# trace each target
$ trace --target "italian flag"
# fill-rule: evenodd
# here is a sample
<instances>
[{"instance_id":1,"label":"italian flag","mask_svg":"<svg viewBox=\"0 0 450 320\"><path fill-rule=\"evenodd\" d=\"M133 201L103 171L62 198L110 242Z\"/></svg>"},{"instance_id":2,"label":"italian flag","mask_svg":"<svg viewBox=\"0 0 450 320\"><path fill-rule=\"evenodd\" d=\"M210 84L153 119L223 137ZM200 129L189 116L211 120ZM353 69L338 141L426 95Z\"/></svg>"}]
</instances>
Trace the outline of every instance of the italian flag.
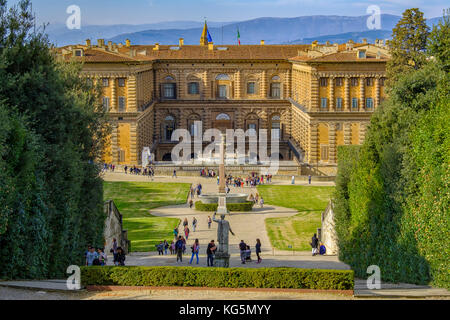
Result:
<instances>
[{"instance_id":1,"label":"italian flag","mask_svg":"<svg viewBox=\"0 0 450 320\"><path fill-rule=\"evenodd\" d=\"M237 33L238 45L241 45L240 38L239 28L238 30L237 28Z\"/></svg>"}]
</instances>

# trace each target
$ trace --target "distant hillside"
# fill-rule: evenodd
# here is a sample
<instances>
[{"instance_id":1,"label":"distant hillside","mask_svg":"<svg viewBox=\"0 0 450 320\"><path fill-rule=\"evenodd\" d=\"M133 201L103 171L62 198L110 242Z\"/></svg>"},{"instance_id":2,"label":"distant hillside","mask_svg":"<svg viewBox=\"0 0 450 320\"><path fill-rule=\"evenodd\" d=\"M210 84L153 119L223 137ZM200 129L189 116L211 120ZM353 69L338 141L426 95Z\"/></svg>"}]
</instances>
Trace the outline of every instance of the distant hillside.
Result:
<instances>
[{"instance_id":1,"label":"distant hillside","mask_svg":"<svg viewBox=\"0 0 450 320\"><path fill-rule=\"evenodd\" d=\"M294 18L261 18L235 23L230 23L221 28L209 26L209 30L215 44L235 44L237 41L237 29L239 28L242 44L259 44L261 40L265 40L267 44L278 44L306 38L323 36L331 33L336 34L340 33L368 31L367 26L367 16L352 17L332 16L306 16ZM177 44L180 37L185 38L185 44L198 44L202 28L187 29L150 30L128 33L117 36L110 39L115 42L123 42L129 38L133 44L152 44L156 42L163 44ZM386 30L392 29L400 18L400 17L392 15L382 15L382 27Z\"/></svg>"},{"instance_id":2,"label":"distant hillside","mask_svg":"<svg viewBox=\"0 0 450 320\"><path fill-rule=\"evenodd\" d=\"M58 46L62 46L72 44L79 44L84 43L86 39L94 40L99 38L103 38L107 39L122 34L129 33L133 33L146 30L177 29L184 29L199 28L203 27L204 22L188 21L174 21L170 22L164 22L151 24L133 25L88 25L84 26L79 30L70 30L63 24L50 24L46 30L51 42ZM209 22L208 25L220 27L232 22Z\"/></svg>"},{"instance_id":3,"label":"distant hillside","mask_svg":"<svg viewBox=\"0 0 450 320\"><path fill-rule=\"evenodd\" d=\"M300 39L288 42L285 44L309 44L316 40L320 43L326 43L328 40L332 43L344 43L351 39L356 42L363 42L363 39L367 39L368 43L374 43L376 39L390 39L392 34L392 30L369 30L371 31L357 32L352 32L332 35L328 35L324 36Z\"/></svg>"},{"instance_id":4,"label":"distant hillside","mask_svg":"<svg viewBox=\"0 0 450 320\"><path fill-rule=\"evenodd\" d=\"M297 43L304 43L316 40L323 42L330 41L342 42L350 36L355 40L366 37L371 43L376 38L390 38L386 34L387 30L391 31L401 17L387 14L382 16L382 30L371 31L366 28L367 16L352 17L340 16L308 16L293 18L261 18L240 22L208 22L209 30L214 42L218 44L237 44L237 31L239 27L242 44L259 44L262 39L268 44ZM127 38L131 40L133 44L153 44L157 42L161 44L177 44L180 37L185 38L185 44L198 44L204 22L186 21L174 21L150 24L136 25L82 26L82 30L69 30L63 25L51 25L46 29L51 41L58 46L83 43L88 38L94 41L98 38L102 38L116 42L124 42ZM439 18L427 20L430 25L437 22Z\"/></svg>"}]
</instances>

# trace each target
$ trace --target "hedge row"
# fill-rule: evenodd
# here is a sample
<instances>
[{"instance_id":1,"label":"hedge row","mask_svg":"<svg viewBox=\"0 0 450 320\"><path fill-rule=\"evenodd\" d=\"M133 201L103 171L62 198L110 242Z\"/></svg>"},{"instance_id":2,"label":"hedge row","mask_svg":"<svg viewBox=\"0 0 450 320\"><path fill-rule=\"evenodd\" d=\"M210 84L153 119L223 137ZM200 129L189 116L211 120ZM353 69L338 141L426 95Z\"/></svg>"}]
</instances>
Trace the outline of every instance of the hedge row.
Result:
<instances>
[{"instance_id":1,"label":"hedge row","mask_svg":"<svg viewBox=\"0 0 450 320\"><path fill-rule=\"evenodd\" d=\"M333 270L286 268L213 268L189 267L140 267L136 266L124 267L107 266L102 267L81 267L81 281L84 286L91 285L145 286L170 286L193 287L236 288L280 288L303 289L342 290L352 290L354 286L354 274L352 270Z\"/></svg>"},{"instance_id":2,"label":"hedge row","mask_svg":"<svg viewBox=\"0 0 450 320\"><path fill-rule=\"evenodd\" d=\"M254 203L249 201L250 202L240 203L227 203L227 208L229 211L236 212L245 212L252 211L252 210ZM196 210L201 211L211 211L209 212L217 211L218 205L217 203L209 204L204 203L200 201L196 201L195 206Z\"/></svg>"}]
</instances>

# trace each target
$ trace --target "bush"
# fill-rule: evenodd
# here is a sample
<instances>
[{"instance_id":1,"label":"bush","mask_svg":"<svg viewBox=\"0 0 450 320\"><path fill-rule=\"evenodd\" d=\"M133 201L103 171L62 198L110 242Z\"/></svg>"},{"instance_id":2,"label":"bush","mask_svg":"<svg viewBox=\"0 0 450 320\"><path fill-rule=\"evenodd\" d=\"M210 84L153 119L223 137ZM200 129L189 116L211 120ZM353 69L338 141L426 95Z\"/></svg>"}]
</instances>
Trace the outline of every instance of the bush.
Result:
<instances>
[{"instance_id":1,"label":"bush","mask_svg":"<svg viewBox=\"0 0 450 320\"><path fill-rule=\"evenodd\" d=\"M302 289L341 290L352 290L354 286L354 274L352 270L332 270L289 268L213 268L189 267L119 267L110 266L106 267L81 267L81 281L84 286L91 285L147 286L156 286L208 287L221 288L279 288Z\"/></svg>"},{"instance_id":2,"label":"bush","mask_svg":"<svg viewBox=\"0 0 450 320\"><path fill-rule=\"evenodd\" d=\"M236 212L245 212L252 211L252 210L254 203L249 201L250 202L240 203L227 203L227 208L229 211ZM217 211L218 205L219 204L207 204L200 201L196 201L195 206L196 210L201 211L211 211L209 212Z\"/></svg>"}]
</instances>

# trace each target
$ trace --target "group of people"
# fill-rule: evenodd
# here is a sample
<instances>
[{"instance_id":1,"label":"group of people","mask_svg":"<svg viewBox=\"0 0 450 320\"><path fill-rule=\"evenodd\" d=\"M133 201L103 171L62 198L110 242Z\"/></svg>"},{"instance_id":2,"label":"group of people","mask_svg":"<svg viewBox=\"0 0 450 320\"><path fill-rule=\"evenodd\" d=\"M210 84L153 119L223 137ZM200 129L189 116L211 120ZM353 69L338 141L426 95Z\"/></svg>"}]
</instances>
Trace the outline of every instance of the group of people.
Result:
<instances>
[{"instance_id":1,"label":"group of people","mask_svg":"<svg viewBox=\"0 0 450 320\"><path fill-rule=\"evenodd\" d=\"M212 178L216 176L217 175L215 171L211 169L211 170L206 168L202 168L200 171L200 176L203 177L207 177Z\"/></svg>"},{"instance_id":2,"label":"group of people","mask_svg":"<svg viewBox=\"0 0 450 320\"><path fill-rule=\"evenodd\" d=\"M259 204L261 208L263 208L264 202L264 200L262 196L260 197L258 193L256 193L254 197L252 193L249 197L249 201L253 202L255 204Z\"/></svg>"},{"instance_id":3,"label":"group of people","mask_svg":"<svg viewBox=\"0 0 450 320\"><path fill-rule=\"evenodd\" d=\"M310 244L312 248L312 256L314 256L318 254L323 255L326 253L326 248L323 243L319 241L316 234L313 235L313 236Z\"/></svg>"},{"instance_id":4,"label":"group of people","mask_svg":"<svg viewBox=\"0 0 450 320\"><path fill-rule=\"evenodd\" d=\"M106 266L108 259L107 255L104 251L104 248L96 248L90 245L85 253L85 266ZM119 247L115 238L113 238L112 245L110 251L113 255L113 261L114 265L119 266L124 266L126 257L123 248Z\"/></svg>"},{"instance_id":5,"label":"group of people","mask_svg":"<svg viewBox=\"0 0 450 320\"><path fill-rule=\"evenodd\" d=\"M109 171L114 172L115 170L115 165L113 164L109 164L105 163L104 162L102 171L104 172Z\"/></svg>"},{"instance_id":6,"label":"group of people","mask_svg":"<svg viewBox=\"0 0 450 320\"><path fill-rule=\"evenodd\" d=\"M244 264L247 262L252 261L251 256L251 249L249 245L244 242L244 240L241 240L239 247L240 253L241 263ZM257 256L257 263L261 263L262 260L260 256L261 252L261 244L260 239L256 239L255 252Z\"/></svg>"},{"instance_id":7,"label":"group of people","mask_svg":"<svg viewBox=\"0 0 450 320\"><path fill-rule=\"evenodd\" d=\"M135 166L132 167L124 166L124 170L125 174L130 174L147 176L153 178L155 173L153 167L149 167L139 168Z\"/></svg>"}]
</instances>

